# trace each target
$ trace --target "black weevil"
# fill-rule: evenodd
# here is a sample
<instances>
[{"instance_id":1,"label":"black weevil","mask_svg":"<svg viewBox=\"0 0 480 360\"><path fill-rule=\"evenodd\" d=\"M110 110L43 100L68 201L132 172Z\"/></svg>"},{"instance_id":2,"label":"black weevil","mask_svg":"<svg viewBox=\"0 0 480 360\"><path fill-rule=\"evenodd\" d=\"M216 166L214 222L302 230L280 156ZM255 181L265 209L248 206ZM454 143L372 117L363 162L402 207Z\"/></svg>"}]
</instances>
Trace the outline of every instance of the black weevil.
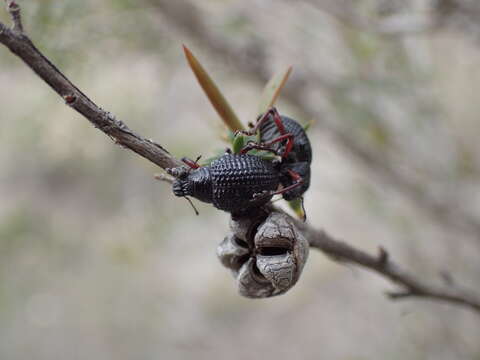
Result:
<instances>
[{"instance_id":1,"label":"black weevil","mask_svg":"<svg viewBox=\"0 0 480 360\"><path fill-rule=\"evenodd\" d=\"M264 114L259 117L257 123L248 131L240 131L248 135L256 134L258 130L260 137L260 144L254 143L250 143L241 151L245 153L252 148L269 150L272 149L279 155L281 155L281 173L288 174L289 170L303 179L302 184L284 193L282 197L286 200L293 200L302 197L304 193L308 190L310 183L310 167L312 159L312 151L309 139L303 127L293 119L279 114L276 108L272 107ZM290 186L297 181L291 176L285 176L281 182L285 186Z\"/></svg>"},{"instance_id":2,"label":"black weevil","mask_svg":"<svg viewBox=\"0 0 480 360\"><path fill-rule=\"evenodd\" d=\"M213 204L216 208L229 212L233 215L245 215L251 210L267 203L275 194L282 194L286 200L301 198L304 192L308 189L310 178L311 149L309 141L302 127L292 119L280 116L274 107L259 119L255 127L250 131L243 133L254 134L260 128L260 143L249 142L238 155L228 152L214 161L210 165L201 167L196 162L183 157L182 161L190 168L180 167L167 170L176 178L173 184L173 191L176 196L184 197L191 196L201 201ZM258 149L270 151L280 156L281 161L270 161L257 156L246 154L253 149Z\"/></svg>"},{"instance_id":3,"label":"black weevil","mask_svg":"<svg viewBox=\"0 0 480 360\"><path fill-rule=\"evenodd\" d=\"M173 184L173 191L176 196L182 197L191 196L203 202L211 203L217 208L239 216L244 215L252 209L266 204L274 195L283 193L302 184L302 179L298 179L288 186L278 190L279 186L289 176L288 169L286 175L281 172L280 162L273 162L254 155L244 154L234 154L228 152L207 166L200 166L188 159L181 159L191 168L178 167L167 171L177 178Z\"/></svg>"}]
</instances>

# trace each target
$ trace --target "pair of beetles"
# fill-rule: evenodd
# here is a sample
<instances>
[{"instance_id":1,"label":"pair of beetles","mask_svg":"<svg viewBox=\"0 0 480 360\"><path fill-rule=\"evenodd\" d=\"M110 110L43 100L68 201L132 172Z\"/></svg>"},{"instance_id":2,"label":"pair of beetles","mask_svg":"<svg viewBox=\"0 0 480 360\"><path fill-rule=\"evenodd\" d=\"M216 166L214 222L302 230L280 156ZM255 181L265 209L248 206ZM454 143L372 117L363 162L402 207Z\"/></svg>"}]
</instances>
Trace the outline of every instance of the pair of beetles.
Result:
<instances>
[{"instance_id":1,"label":"pair of beetles","mask_svg":"<svg viewBox=\"0 0 480 360\"><path fill-rule=\"evenodd\" d=\"M259 117L256 124L250 130L238 132L247 135L255 135L259 132L259 142L248 142L238 154L233 154L230 150L207 166L200 166L196 162L183 157L182 161L188 166L169 169L167 171L176 178L173 184L173 191L176 196L183 197L190 196L207 203L211 203L218 209L229 212L235 217L248 216L250 212L268 203L274 195L281 194L285 200L301 199L310 184L310 166L312 158L312 151L310 142L302 126L294 120L288 117L280 115L274 107ZM275 160L267 160L259 156L247 154L254 149L270 152L277 156Z\"/></svg>"}]
</instances>

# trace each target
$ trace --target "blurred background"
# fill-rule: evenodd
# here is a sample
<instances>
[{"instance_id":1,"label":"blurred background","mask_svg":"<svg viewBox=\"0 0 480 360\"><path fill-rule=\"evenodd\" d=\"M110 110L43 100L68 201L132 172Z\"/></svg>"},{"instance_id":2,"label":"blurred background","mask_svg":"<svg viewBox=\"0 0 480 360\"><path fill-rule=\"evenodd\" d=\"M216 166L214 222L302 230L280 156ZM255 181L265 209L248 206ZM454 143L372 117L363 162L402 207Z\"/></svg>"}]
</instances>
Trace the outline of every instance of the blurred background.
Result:
<instances>
[{"instance_id":1,"label":"blurred background","mask_svg":"<svg viewBox=\"0 0 480 360\"><path fill-rule=\"evenodd\" d=\"M196 1L140 0L44 0L23 2L24 25L32 40L73 82L103 108L109 110L145 137L155 139L176 156L207 156L226 145L220 140L221 124L183 58L181 44L188 45L214 77L243 121L255 120L259 96L268 77L292 64L295 69L277 104L280 112L303 122L316 121L309 134L314 148L312 184L305 201L310 223L362 249L375 252L379 244L386 248L394 259L424 278L436 281L451 277L459 284L480 292L480 156L478 112L480 82L480 3L473 0L299 0ZM281 359L480 359L480 318L468 309L422 300L389 301L383 292L395 288L378 276L353 266L338 265L314 249L298 284L283 297L252 301L238 296L233 279L216 258L215 249L227 231L228 215L196 201L201 216L196 217L187 202L172 196L170 185L153 180L158 167L118 146L71 109L5 47L0 49L0 359L238 359L267 357ZM0 21L8 22L6 11L0 11Z\"/></svg>"}]
</instances>

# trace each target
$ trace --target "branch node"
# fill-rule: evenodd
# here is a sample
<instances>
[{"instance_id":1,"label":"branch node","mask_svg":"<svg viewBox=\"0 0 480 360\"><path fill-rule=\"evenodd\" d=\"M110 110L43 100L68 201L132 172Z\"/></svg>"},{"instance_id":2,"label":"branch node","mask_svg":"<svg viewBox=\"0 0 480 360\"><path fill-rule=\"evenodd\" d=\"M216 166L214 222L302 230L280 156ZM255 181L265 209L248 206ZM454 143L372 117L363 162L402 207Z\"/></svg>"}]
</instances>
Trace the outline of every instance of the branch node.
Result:
<instances>
[{"instance_id":1,"label":"branch node","mask_svg":"<svg viewBox=\"0 0 480 360\"><path fill-rule=\"evenodd\" d=\"M416 294L410 290L404 290L402 291L389 291L385 292L386 295L389 299L394 300L400 299L408 297L413 296Z\"/></svg>"},{"instance_id":2,"label":"branch node","mask_svg":"<svg viewBox=\"0 0 480 360\"><path fill-rule=\"evenodd\" d=\"M175 180L174 177L171 176L166 174L161 173L159 174L154 174L154 178L157 180L165 182L172 184L174 181Z\"/></svg>"},{"instance_id":3,"label":"branch node","mask_svg":"<svg viewBox=\"0 0 480 360\"><path fill-rule=\"evenodd\" d=\"M15 32L19 33L23 33L23 27L21 18L20 7L15 1L11 0L6 0L6 4L8 13L9 13L13 23L12 30Z\"/></svg>"},{"instance_id":4,"label":"branch node","mask_svg":"<svg viewBox=\"0 0 480 360\"><path fill-rule=\"evenodd\" d=\"M389 253L381 246L379 246L378 249L378 254L377 261L378 265L383 266L385 266L389 259Z\"/></svg>"},{"instance_id":5,"label":"branch node","mask_svg":"<svg viewBox=\"0 0 480 360\"><path fill-rule=\"evenodd\" d=\"M66 104L70 106L74 104L77 99L77 97L76 96L72 94L68 94L63 97L64 99Z\"/></svg>"}]
</instances>

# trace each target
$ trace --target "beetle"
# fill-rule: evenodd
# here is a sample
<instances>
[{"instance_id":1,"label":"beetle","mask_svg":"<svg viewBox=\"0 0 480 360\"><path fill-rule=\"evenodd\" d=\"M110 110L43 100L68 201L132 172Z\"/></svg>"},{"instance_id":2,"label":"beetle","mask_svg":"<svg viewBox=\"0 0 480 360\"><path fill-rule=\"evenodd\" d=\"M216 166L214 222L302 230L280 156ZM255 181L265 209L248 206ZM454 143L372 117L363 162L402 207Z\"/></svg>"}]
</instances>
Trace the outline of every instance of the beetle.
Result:
<instances>
[{"instance_id":1,"label":"beetle","mask_svg":"<svg viewBox=\"0 0 480 360\"><path fill-rule=\"evenodd\" d=\"M257 156L244 153L234 154L229 151L207 166L200 166L194 161L185 158L181 159L189 168L181 167L167 169L168 173L176 177L173 183L172 188L175 195L181 197L191 196L201 201L212 204L217 208L231 213L235 216L247 215L249 211L268 203L275 194L283 194L301 185L304 181L292 171L281 166L281 162L267 160ZM280 184L284 186L279 189Z\"/></svg>"},{"instance_id":2,"label":"beetle","mask_svg":"<svg viewBox=\"0 0 480 360\"><path fill-rule=\"evenodd\" d=\"M312 160L312 148L308 137L302 126L295 120L286 116L280 115L275 107L273 107L259 117L256 124L251 126L251 130L239 132L248 135L253 135L259 132L260 143L249 143L241 152L245 153L252 149L260 149L272 151L281 156L281 172L284 174L291 172L296 174L303 179L302 184L284 193L282 197L286 200L293 200L302 197L304 193L308 190L310 183L310 167ZM282 184L287 187L296 182L298 178L291 176L285 176L282 180Z\"/></svg>"},{"instance_id":3,"label":"beetle","mask_svg":"<svg viewBox=\"0 0 480 360\"><path fill-rule=\"evenodd\" d=\"M269 202L274 195L281 194L287 200L301 199L303 204L303 195L310 185L310 165L312 157L310 142L303 128L293 119L280 115L276 109L273 107L259 117L256 125L251 130L238 132L250 135L260 132L260 142L250 142L237 154L233 154L229 151L209 165L202 167L198 165L199 158L194 161L187 158L181 159L189 168L181 167L167 169L169 173L175 177L172 188L175 195L181 197L191 196L201 201L213 204L216 208L229 212L233 215L242 215ZM279 156L280 160L271 161L247 153L254 149L266 150Z\"/></svg>"}]
</instances>

